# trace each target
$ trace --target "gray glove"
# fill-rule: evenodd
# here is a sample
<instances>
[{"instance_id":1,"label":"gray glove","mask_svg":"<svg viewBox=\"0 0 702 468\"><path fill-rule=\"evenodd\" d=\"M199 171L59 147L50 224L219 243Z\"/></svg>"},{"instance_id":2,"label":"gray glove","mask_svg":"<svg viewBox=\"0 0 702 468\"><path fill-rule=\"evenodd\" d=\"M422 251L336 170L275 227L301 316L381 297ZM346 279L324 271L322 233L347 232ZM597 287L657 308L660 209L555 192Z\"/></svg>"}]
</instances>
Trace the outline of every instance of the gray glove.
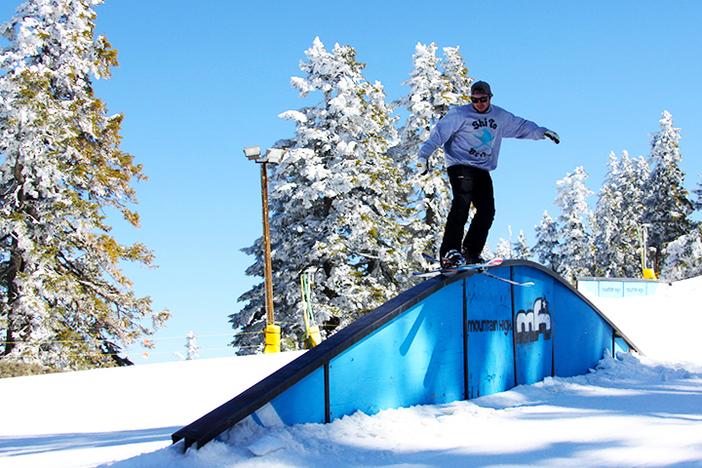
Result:
<instances>
[{"instance_id":1,"label":"gray glove","mask_svg":"<svg viewBox=\"0 0 702 468\"><path fill-rule=\"evenodd\" d=\"M424 157L418 157L417 160L418 175L423 176L427 174L428 172L428 159Z\"/></svg>"},{"instance_id":2,"label":"gray glove","mask_svg":"<svg viewBox=\"0 0 702 468\"><path fill-rule=\"evenodd\" d=\"M545 137L550 139L556 143L557 144L561 143L560 142L560 139L557 133L554 132L550 130L546 130L545 134L544 135Z\"/></svg>"}]
</instances>

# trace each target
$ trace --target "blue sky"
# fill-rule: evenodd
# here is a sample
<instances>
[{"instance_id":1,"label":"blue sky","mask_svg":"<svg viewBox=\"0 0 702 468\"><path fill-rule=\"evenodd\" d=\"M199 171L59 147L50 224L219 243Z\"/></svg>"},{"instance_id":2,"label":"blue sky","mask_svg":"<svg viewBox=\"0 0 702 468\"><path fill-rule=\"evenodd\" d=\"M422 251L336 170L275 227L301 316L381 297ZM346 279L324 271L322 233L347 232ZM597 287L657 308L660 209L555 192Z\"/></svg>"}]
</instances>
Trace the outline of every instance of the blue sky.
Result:
<instances>
[{"instance_id":1,"label":"blue sky","mask_svg":"<svg viewBox=\"0 0 702 468\"><path fill-rule=\"evenodd\" d=\"M259 166L245 159L241 149L255 144L264 148L293 135L294 125L277 117L282 112L318 102L320 95L302 100L290 86L291 76L302 76L298 64L317 35L329 50L337 43L355 47L358 61L366 63L365 78L382 82L391 101L409 91L400 84L409 77L415 45L434 42L441 47L459 46L471 76L491 83L495 104L558 132L563 143L505 140L498 169L493 173L498 210L488 243L494 248L501 237L524 230L530 242L545 209L555 217L555 182L582 165L590 176L587 186L596 193L601 186L609 153L627 150L632 157L649 154L650 133L657 131L662 111L669 111L682 135L680 143L688 190L694 189L699 179L702 144L702 92L700 86L702 55L702 10L698 1L535 1L344 1L108 0L97 8L97 34L104 34L119 53L120 66L109 80L95 81L95 90L112 112L124 112L122 149L134 155L150 180L136 184L142 226L139 231L112 217L113 232L121 243L142 242L155 252L158 269L146 270L125 264L125 272L134 281L137 294L151 297L155 309L169 308L173 316L167 328L155 335L156 347L145 360L140 346L131 347L130 358L138 364L175 360L173 350L184 354L185 336L190 330L198 335L202 358L233 355L228 316L243 307L236 299L261 279L243 275L253 259L240 252L262 233ZM20 1L0 0L0 20L9 20Z\"/></svg>"}]
</instances>

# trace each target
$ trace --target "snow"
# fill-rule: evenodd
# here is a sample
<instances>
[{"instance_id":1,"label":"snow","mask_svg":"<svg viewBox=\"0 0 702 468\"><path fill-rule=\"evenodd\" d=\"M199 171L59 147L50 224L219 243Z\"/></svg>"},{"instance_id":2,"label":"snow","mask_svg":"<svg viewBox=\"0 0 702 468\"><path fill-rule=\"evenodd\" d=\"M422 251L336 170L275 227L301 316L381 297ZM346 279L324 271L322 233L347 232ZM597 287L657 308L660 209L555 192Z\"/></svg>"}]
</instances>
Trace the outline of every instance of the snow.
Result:
<instances>
[{"instance_id":1,"label":"snow","mask_svg":"<svg viewBox=\"0 0 702 468\"><path fill-rule=\"evenodd\" d=\"M3 468L18 467L93 467L103 462L130 457L146 451L152 451L169 445L172 433L222 404L298 356L299 352L190 361L14 378L0 380L0 395L12 395L12 404L5 403L0 421L0 464Z\"/></svg>"},{"instance_id":2,"label":"snow","mask_svg":"<svg viewBox=\"0 0 702 468\"><path fill-rule=\"evenodd\" d=\"M0 464L3 468L24 467L204 468L353 467L391 467L395 468L524 466L563 467L702 466L702 344L698 338L702 317L699 302L702 277L670 284L662 283L653 297L617 299L591 298L646 355L620 353L616 359L606 357L590 374L569 378L547 378L542 382L487 397L447 404L387 410L372 416L356 413L326 425L311 424L279 428L263 428L253 425L239 427L200 450L181 454L181 445L170 446L170 433L193 421L298 356L301 352L191 361L0 380L0 390L5 402L0 423Z\"/></svg>"},{"instance_id":3,"label":"snow","mask_svg":"<svg viewBox=\"0 0 702 468\"><path fill-rule=\"evenodd\" d=\"M620 307L621 299L588 297L622 330L624 334L636 344L647 357L653 357L662 361L689 361L702 364L702 342L699 338L702 327L702 304L699 300L702 290L702 276L672 283L659 283L655 295L626 298L627 307Z\"/></svg>"}]
</instances>

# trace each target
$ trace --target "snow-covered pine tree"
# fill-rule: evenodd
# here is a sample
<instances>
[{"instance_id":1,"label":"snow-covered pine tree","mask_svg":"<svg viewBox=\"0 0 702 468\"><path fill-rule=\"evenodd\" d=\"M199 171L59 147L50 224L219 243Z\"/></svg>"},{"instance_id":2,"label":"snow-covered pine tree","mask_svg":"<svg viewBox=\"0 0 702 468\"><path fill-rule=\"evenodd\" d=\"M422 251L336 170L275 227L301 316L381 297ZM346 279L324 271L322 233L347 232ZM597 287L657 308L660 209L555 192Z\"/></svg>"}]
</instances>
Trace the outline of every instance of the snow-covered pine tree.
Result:
<instances>
[{"instance_id":1,"label":"snow-covered pine tree","mask_svg":"<svg viewBox=\"0 0 702 468\"><path fill-rule=\"evenodd\" d=\"M665 262L664 251L669 243L684 235L688 234L695 228L694 224L688 217L693 211L692 203L688 198L688 192L684 187L684 173L679 166L682 156L679 151L680 128L674 128L672 116L669 112L664 111L660 120L660 130L652 135L651 152L649 156L649 164L651 168L651 173L644 187L645 194L643 202L642 222L648 224L648 244L653 254L654 270L659 271Z\"/></svg>"},{"instance_id":2,"label":"snow-covered pine tree","mask_svg":"<svg viewBox=\"0 0 702 468\"><path fill-rule=\"evenodd\" d=\"M529 247L523 230L520 230L520 232L516 242L513 243L513 258L527 260L533 256L533 255Z\"/></svg>"},{"instance_id":3,"label":"snow-covered pine tree","mask_svg":"<svg viewBox=\"0 0 702 468\"><path fill-rule=\"evenodd\" d=\"M598 194L594 226L597 275L608 277L641 277L641 233L640 218L642 211L642 186L648 176L647 163L640 157L635 166L630 159L627 152L623 151L621 157L617 158L613 152L609 155L608 171L602 188Z\"/></svg>"},{"instance_id":4,"label":"snow-covered pine tree","mask_svg":"<svg viewBox=\"0 0 702 468\"><path fill-rule=\"evenodd\" d=\"M199 351L200 347L197 343L197 336L191 330L186 336L186 355L185 360L193 360L197 357L199 357Z\"/></svg>"},{"instance_id":5,"label":"snow-covered pine tree","mask_svg":"<svg viewBox=\"0 0 702 468\"><path fill-rule=\"evenodd\" d=\"M387 301L406 286L410 273L405 254L411 243L404 224L409 215L402 201L407 200L410 187L405 180L402 170L388 154L388 148L396 139L394 121L384 101L385 95L381 85L367 83L362 74L363 64L357 61L353 47L336 45L330 53L317 37L299 66L308 76L292 78L292 84L304 98L316 90L324 96L319 104L296 111L284 112L281 117L295 121L297 128L294 138L277 143L290 149L283 161L272 173L270 187L272 253L275 314L283 329L285 347L294 349L303 346L304 333L299 276L305 271L313 278L312 299L317 320L325 325L324 330L331 334L333 325L345 326L366 312ZM235 329L240 327L244 333L236 336L233 345L241 347L240 353L247 354L260 349L262 335L253 333L262 330L264 323L263 289L259 284L239 299L248 302L240 312L230 317ZM258 259L248 270L246 274L262 276L260 238L255 245L243 250Z\"/></svg>"},{"instance_id":6,"label":"snow-covered pine tree","mask_svg":"<svg viewBox=\"0 0 702 468\"><path fill-rule=\"evenodd\" d=\"M509 235L509 239L500 238L496 248L494 254L496 258L509 259L514 258L514 254L512 249L513 245L512 238L512 230L511 226L512 225L508 226ZM483 258L489 258L484 256L483 256Z\"/></svg>"},{"instance_id":7,"label":"snow-covered pine tree","mask_svg":"<svg viewBox=\"0 0 702 468\"><path fill-rule=\"evenodd\" d=\"M408 253L419 269L422 264L422 251L435 252L437 249L437 232L444 223L450 202L450 187L443 175L444 160L442 151L437 151L430 159L429 165L431 169L430 176L418 177L413 162L419 148L428 137L431 129L449 109L450 83L442 76L438 67L439 61L436 55L437 47L434 43L427 45L417 43L413 57L413 69L408 80L401 84L410 87L408 94L392 104L394 108L403 107L410 113L399 131L399 143L390 150L397 162L404 161L403 165L406 169L406 177L415 188L411 201L416 206L416 213L409 227L412 232L412 247Z\"/></svg>"},{"instance_id":8,"label":"snow-covered pine tree","mask_svg":"<svg viewBox=\"0 0 702 468\"><path fill-rule=\"evenodd\" d=\"M410 88L407 95L393 103L394 108L403 107L410 113L399 131L400 141L391 151L397 161L407 169L406 177L415 188L411 201L416 209L410 229L412 233L412 247L409 253L417 268L421 268L421 252L426 251L437 254L443 227L450 207L451 199L451 188L445 173L443 149L437 150L429 159L430 172L428 176L417 176L414 161L419 148L428 138L432 128L448 111L451 106L466 104L469 100L471 79L457 47L453 48L447 47L443 49L446 58L443 63L436 55L437 47L434 43L427 45L417 43L413 57L413 69L408 80L401 84Z\"/></svg>"},{"instance_id":9,"label":"snow-covered pine tree","mask_svg":"<svg viewBox=\"0 0 702 468\"><path fill-rule=\"evenodd\" d=\"M496 258L508 259L512 259L512 250L511 243L508 239L500 238L494 253Z\"/></svg>"},{"instance_id":10,"label":"snow-covered pine tree","mask_svg":"<svg viewBox=\"0 0 702 468\"><path fill-rule=\"evenodd\" d=\"M629 158L628 153L624 152L620 160L620 180L618 184L623 195L620 216L622 221L621 226L621 244L632 246L634 248L625 249L623 255L623 263L621 275L625 277L637 277L641 275L642 268L641 257L642 253L641 249L642 231L643 227L640 223L643 210L644 187L650 175L650 167L643 156L633 159Z\"/></svg>"},{"instance_id":11,"label":"snow-covered pine tree","mask_svg":"<svg viewBox=\"0 0 702 468\"><path fill-rule=\"evenodd\" d=\"M702 180L697 182L697 188L692 191L696 196L697 198L693 202L693 208L697 211L702 211ZM702 175L698 174L698 178L702 179Z\"/></svg>"},{"instance_id":12,"label":"snow-covered pine tree","mask_svg":"<svg viewBox=\"0 0 702 468\"><path fill-rule=\"evenodd\" d=\"M702 222L691 221L693 228L688 234L679 237L668 245L665 250L665 262L661 270L661 277L671 281L680 280L702 275ZM692 203L694 210L702 210L702 182L698 182L697 188L692 191L696 198Z\"/></svg>"},{"instance_id":13,"label":"snow-covered pine tree","mask_svg":"<svg viewBox=\"0 0 702 468\"><path fill-rule=\"evenodd\" d=\"M542 219L539 225L535 227L536 243L532 250L533 254L537 256L539 263L550 268L554 271L560 270L560 263L558 255L558 247L560 243L561 235L558 225L546 211L542 214Z\"/></svg>"},{"instance_id":14,"label":"snow-covered pine tree","mask_svg":"<svg viewBox=\"0 0 702 468\"><path fill-rule=\"evenodd\" d=\"M0 166L0 327L4 344L1 358L35 363L61 369L76 369L129 363L118 355L121 346L153 331L141 321L150 317L157 328L168 316L167 312L153 314L149 298L135 297L130 282L119 269L119 261L127 260L149 265L154 257L143 245L122 246L108 232L105 209L115 209L136 227L140 218L129 206L136 202L131 180L145 179L140 165L135 165L132 156L119 150L122 115L108 116L104 103L94 96L90 78L109 78L117 53L103 36L94 37L95 6L103 0L30 0L19 6L15 15L0 30L10 44L0 51L0 151L2 158Z\"/></svg>"},{"instance_id":15,"label":"snow-covered pine tree","mask_svg":"<svg viewBox=\"0 0 702 468\"><path fill-rule=\"evenodd\" d=\"M498 258L492 251L489 245L490 244L486 242L486 243L480 255L483 259L488 260L496 258Z\"/></svg>"},{"instance_id":16,"label":"snow-covered pine tree","mask_svg":"<svg viewBox=\"0 0 702 468\"><path fill-rule=\"evenodd\" d=\"M612 277L621 277L620 269L623 264L623 257L618 238L620 234L619 223L619 214L622 202L622 195L615 184L619 177L619 161L614 152L610 152L607 166L608 170L602 187L598 193L595 214L594 238L595 246L595 259L597 276Z\"/></svg>"},{"instance_id":17,"label":"snow-covered pine tree","mask_svg":"<svg viewBox=\"0 0 702 468\"><path fill-rule=\"evenodd\" d=\"M558 273L566 279L574 283L576 278L582 276L590 276L593 272L594 261L593 257L594 253L592 237L587 228L587 221L589 217L589 210L586 200L593 192L586 188L584 182L588 177L583 168L578 166L573 173L569 173L564 178L557 182L557 197L554 203L560 208L560 215L558 221L561 231L560 241L556 248L556 252L559 262Z\"/></svg>"},{"instance_id":18,"label":"snow-covered pine tree","mask_svg":"<svg viewBox=\"0 0 702 468\"><path fill-rule=\"evenodd\" d=\"M442 76L449 84L449 94L447 100L450 106L456 106L468 104L470 101L470 89L474 79L468 75L469 71L461 54L458 47L443 47L444 54L443 69Z\"/></svg>"},{"instance_id":19,"label":"snow-covered pine tree","mask_svg":"<svg viewBox=\"0 0 702 468\"><path fill-rule=\"evenodd\" d=\"M671 281L677 281L702 275L702 227L698 226L689 233L679 237L668 244L664 252L665 263L662 266L660 274L661 278Z\"/></svg>"}]
</instances>

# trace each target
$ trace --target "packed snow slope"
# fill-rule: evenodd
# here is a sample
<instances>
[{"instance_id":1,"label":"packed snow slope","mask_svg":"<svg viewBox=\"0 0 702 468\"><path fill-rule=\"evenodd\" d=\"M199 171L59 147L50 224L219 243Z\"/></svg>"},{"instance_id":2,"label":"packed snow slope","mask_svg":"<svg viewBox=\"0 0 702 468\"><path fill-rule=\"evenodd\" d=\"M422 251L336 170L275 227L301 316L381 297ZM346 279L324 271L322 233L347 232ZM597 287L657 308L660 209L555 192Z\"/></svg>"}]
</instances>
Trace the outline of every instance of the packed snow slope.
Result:
<instances>
[{"instance_id":1,"label":"packed snow slope","mask_svg":"<svg viewBox=\"0 0 702 468\"><path fill-rule=\"evenodd\" d=\"M482 398L448 404L382 411L373 417L358 413L326 425L312 424L281 428L239 427L201 449L182 454L179 445L170 446L171 433L229 399L299 355L295 353L183 362L0 380L0 393L5 399L0 420L0 467L21 467L210 468L219 467L417 467L557 466L562 467L702 467L702 341L698 337L702 318L700 300L702 277L660 287L655 295L643 298L609 299L590 298L646 355L620 354L617 359L605 358L591 374L570 378L548 378L541 383Z\"/></svg>"},{"instance_id":2,"label":"packed snow slope","mask_svg":"<svg viewBox=\"0 0 702 468\"><path fill-rule=\"evenodd\" d=\"M672 360L691 359L699 361L702 356L702 341L699 336L702 331L702 276L688 280L671 283L662 283L658 286L654 295L629 298L625 299L599 298L588 296L587 292L583 293L606 315L637 345L646 356L662 360ZM623 302L626 306L622 307Z\"/></svg>"}]
</instances>

